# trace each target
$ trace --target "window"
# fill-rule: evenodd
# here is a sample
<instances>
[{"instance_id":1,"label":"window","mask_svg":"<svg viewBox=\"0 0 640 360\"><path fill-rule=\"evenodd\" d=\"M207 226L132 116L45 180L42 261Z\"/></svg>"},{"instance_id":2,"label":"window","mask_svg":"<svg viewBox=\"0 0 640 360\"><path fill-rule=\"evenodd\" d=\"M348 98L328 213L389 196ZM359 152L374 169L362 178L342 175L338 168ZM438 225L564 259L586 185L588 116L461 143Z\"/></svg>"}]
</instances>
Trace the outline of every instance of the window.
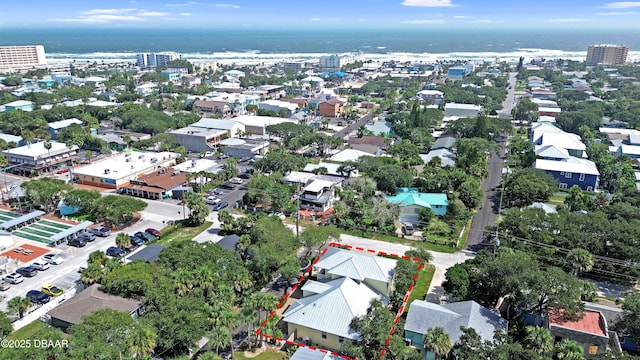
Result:
<instances>
[{"instance_id":1,"label":"window","mask_svg":"<svg viewBox=\"0 0 640 360\"><path fill-rule=\"evenodd\" d=\"M598 351L598 346L596 345L591 344L588 349L588 354L591 355L596 355Z\"/></svg>"},{"instance_id":2,"label":"window","mask_svg":"<svg viewBox=\"0 0 640 360\"><path fill-rule=\"evenodd\" d=\"M567 189L567 184L565 183L560 183L559 186L560 189Z\"/></svg>"},{"instance_id":3,"label":"window","mask_svg":"<svg viewBox=\"0 0 640 360\"><path fill-rule=\"evenodd\" d=\"M343 343L345 339L343 339L345 338L340 336L338 339L339 343Z\"/></svg>"},{"instance_id":4,"label":"window","mask_svg":"<svg viewBox=\"0 0 640 360\"><path fill-rule=\"evenodd\" d=\"M585 179L585 174L580 174L579 182L580 181L584 181Z\"/></svg>"},{"instance_id":5,"label":"window","mask_svg":"<svg viewBox=\"0 0 640 360\"><path fill-rule=\"evenodd\" d=\"M326 332L322 332L321 335L322 339L327 339L327 334Z\"/></svg>"},{"instance_id":6,"label":"window","mask_svg":"<svg viewBox=\"0 0 640 360\"><path fill-rule=\"evenodd\" d=\"M565 176L566 178L570 178L572 177L572 173L568 172L565 172Z\"/></svg>"},{"instance_id":7,"label":"window","mask_svg":"<svg viewBox=\"0 0 640 360\"><path fill-rule=\"evenodd\" d=\"M564 174L564 171L561 171L560 174L562 176L564 176L565 172Z\"/></svg>"},{"instance_id":8,"label":"window","mask_svg":"<svg viewBox=\"0 0 640 360\"><path fill-rule=\"evenodd\" d=\"M586 190L589 191L593 191L593 187L592 186L588 186Z\"/></svg>"}]
</instances>

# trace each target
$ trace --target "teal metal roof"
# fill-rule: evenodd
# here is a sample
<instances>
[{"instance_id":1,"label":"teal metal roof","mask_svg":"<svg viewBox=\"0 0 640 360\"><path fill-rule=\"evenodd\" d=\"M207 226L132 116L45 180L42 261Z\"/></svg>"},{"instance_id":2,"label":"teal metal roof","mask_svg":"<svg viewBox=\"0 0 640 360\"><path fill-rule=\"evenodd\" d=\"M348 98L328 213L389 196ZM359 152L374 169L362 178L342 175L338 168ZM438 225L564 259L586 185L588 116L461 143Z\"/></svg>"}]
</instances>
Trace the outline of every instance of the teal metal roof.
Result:
<instances>
[{"instance_id":1,"label":"teal metal roof","mask_svg":"<svg viewBox=\"0 0 640 360\"><path fill-rule=\"evenodd\" d=\"M437 205L442 205L447 206L448 202L446 194L442 193L422 193L417 190L419 189L411 188L399 188L395 196L388 196L384 199L388 202L396 204L400 206L411 206L415 205L423 207L429 207Z\"/></svg>"}]
</instances>

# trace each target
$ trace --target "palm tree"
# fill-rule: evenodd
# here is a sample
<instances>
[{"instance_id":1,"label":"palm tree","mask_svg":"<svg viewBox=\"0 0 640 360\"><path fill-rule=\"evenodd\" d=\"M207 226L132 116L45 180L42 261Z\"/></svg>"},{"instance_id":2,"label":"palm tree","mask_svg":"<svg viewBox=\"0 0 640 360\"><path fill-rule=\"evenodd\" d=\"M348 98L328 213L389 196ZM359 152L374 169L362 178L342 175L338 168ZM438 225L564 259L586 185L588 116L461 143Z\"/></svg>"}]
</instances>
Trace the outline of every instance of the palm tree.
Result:
<instances>
[{"instance_id":1,"label":"palm tree","mask_svg":"<svg viewBox=\"0 0 640 360\"><path fill-rule=\"evenodd\" d=\"M93 156L94 155L92 151L89 150L85 152L85 157L90 163Z\"/></svg>"},{"instance_id":2,"label":"palm tree","mask_svg":"<svg viewBox=\"0 0 640 360\"><path fill-rule=\"evenodd\" d=\"M8 301L7 306L10 312L18 314L19 318L23 318L25 313L32 304L29 298L17 296L13 298Z\"/></svg>"},{"instance_id":3,"label":"palm tree","mask_svg":"<svg viewBox=\"0 0 640 360\"><path fill-rule=\"evenodd\" d=\"M88 264L92 264L95 263L99 265L101 265L105 263L108 258L104 252L100 250L97 250L89 254L88 260Z\"/></svg>"},{"instance_id":4,"label":"palm tree","mask_svg":"<svg viewBox=\"0 0 640 360\"><path fill-rule=\"evenodd\" d=\"M438 357L444 358L448 354L452 347L452 345L449 337L442 327L437 327L433 328L429 328L423 338L423 342L425 349L429 350L435 353L437 358Z\"/></svg>"},{"instance_id":5,"label":"palm tree","mask_svg":"<svg viewBox=\"0 0 640 360\"><path fill-rule=\"evenodd\" d=\"M527 347L539 354L542 355L549 353L553 350L553 340L550 332L547 328L535 326L531 326L526 328L526 335L524 340Z\"/></svg>"},{"instance_id":6,"label":"palm tree","mask_svg":"<svg viewBox=\"0 0 640 360\"><path fill-rule=\"evenodd\" d=\"M581 273L590 271L593 268L594 262L593 256L588 250L580 248L573 248L568 254L567 259L572 269L572 274L577 276Z\"/></svg>"},{"instance_id":7,"label":"palm tree","mask_svg":"<svg viewBox=\"0 0 640 360\"><path fill-rule=\"evenodd\" d=\"M239 237L239 240L237 245L236 246L237 250L239 250L241 254L241 258L244 260L248 259L247 258L247 254L249 246L250 248L251 242L251 236L248 234L244 234Z\"/></svg>"},{"instance_id":8,"label":"palm tree","mask_svg":"<svg viewBox=\"0 0 640 360\"><path fill-rule=\"evenodd\" d=\"M116 245L117 246L122 249L123 248L130 244L130 239L128 235L124 233L119 233L116 237L115 241Z\"/></svg>"},{"instance_id":9,"label":"palm tree","mask_svg":"<svg viewBox=\"0 0 640 360\"><path fill-rule=\"evenodd\" d=\"M103 276L103 271L101 265L94 263L90 263L80 276L83 283L89 285L100 282Z\"/></svg>"},{"instance_id":10,"label":"palm tree","mask_svg":"<svg viewBox=\"0 0 640 360\"><path fill-rule=\"evenodd\" d=\"M196 270L194 279L195 285L203 290L205 298L207 298L209 292L212 288L214 284L214 278L217 277L209 267L205 266L201 266Z\"/></svg>"},{"instance_id":11,"label":"palm tree","mask_svg":"<svg viewBox=\"0 0 640 360\"><path fill-rule=\"evenodd\" d=\"M157 335L154 328L150 326L141 323L137 323L133 330L130 333L129 341L130 343L130 351L136 355L136 359L141 359L152 352L156 345L156 341Z\"/></svg>"},{"instance_id":12,"label":"palm tree","mask_svg":"<svg viewBox=\"0 0 640 360\"><path fill-rule=\"evenodd\" d=\"M50 151L52 147L52 143L48 140L46 140L43 145L45 146L43 147L47 150L48 154L49 166L49 171L51 171L51 167L53 164L53 160L52 162Z\"/></svg>"},{"instance_id":13,"label":"palm tree","mask_svg":"<svg viewBox=\"0 0 640 360\"><path fill-rule=\"evenodd\" d=\"M209 342L210 346L216 347L216 353L220 354L220 347L224 348L230 344L231 335L230 330L226 327L222 326L218 326L212 330L209 334Z\"/></svg>"},{"instance_id":14,"label":"palm tree","mask_svg":"<svg viewBox=\"0 0 640 360\"><path fill-rule=\"evenodd\" d=\"M7 165L8 164L8 160L5 156L0 154L0 166L5 174L4 180L5 180L4 186L4 190L2 192L2 197L3 205L5 202L5 193L8 193L6 178L6 170L4 169Z\"/></svg>"},{"instance_id":15,"label":"palm tree","mask_svg":"<svg viewBox=\"0 0 640 360\"><path fill-rule=\"evenodd\" d=\"M583 352L583 348L574 341L565 338L562 342L556 344L555 349L555 355L556 359L561 360L584 360Z\"/></svg>"},{"instance_id":16,"label":"palm tree","mask_svg":"<svg viewBox=\"0 0 640 360\"><path fill-rule=\"evenodd\" d=\"M174 273L174 284L176 285L176 289L178 296L185 296L190 292L193 287L193 276L188 270L181 269Z\"/></svg>"}]
</instances>

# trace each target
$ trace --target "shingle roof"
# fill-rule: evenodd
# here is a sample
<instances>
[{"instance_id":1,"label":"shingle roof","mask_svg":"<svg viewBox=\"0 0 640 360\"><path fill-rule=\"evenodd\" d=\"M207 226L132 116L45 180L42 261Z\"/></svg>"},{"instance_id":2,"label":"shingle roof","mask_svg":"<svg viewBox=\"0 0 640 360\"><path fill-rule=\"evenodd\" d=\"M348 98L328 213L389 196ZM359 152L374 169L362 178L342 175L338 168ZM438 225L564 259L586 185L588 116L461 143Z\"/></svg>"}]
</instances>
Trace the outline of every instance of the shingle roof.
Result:
<instances>
[{"instance_id":1,"label":"shingle roof","mask_svg":"<svg viewBox=\"0 0 640 360\"><path fill-rule=\"evenodd\" d=\"M123 297L108 294L101 291L98 284L94 284L63 303L57 307L47 312L52 318L56 318L71 324L76 324L80 322L82 316L87 315L98 310L107 308L128 313L132 312L141 306L140 302L132 299L122 298Z\"/></svg>"},{"instance_id":2,"label":"shingle roof","mask_svg":"<svg viewBox=\"0 0 640 360\"><path fill-rule=\"evenodd\" d=\"M453 136L440 136L434 143L431 148L431 150L437 150L435 149L446 148L448 149L453 148L457 140L457 138Z\"/></svg>"},{"instance_id":3,"label":"shingle roof","mask_svg":"<svg viewBox=\"0 0 640 360\"><path fill-rule=\"evenodd\" d=\"M325 270L327 274L348 277L355 280L362 281L368 279L390 283L392 279L397 261L392 259L381 257L359 252L330 247L322 258L315 264L316 268Z\"/></svg>"},{"instance_id":4,"label":"shingle roof","mask_svg":"<svg viewBox=\"0 0 640 360\"><path fill-rule=\"evenodd\" d=\"M295 301L283 314L283 321L350 339L358 339L358 334L349 326L354 317L366 314L371 301L380 296L364 283L359 283L349 278L344 277L325 283L331 287L322 293L309 296Z\"/></svg>"},{"instance_id":5,"label":"shingle roof","mask_svg":"<svg viewBox=\"0 0 640 360\"><path fill-rule=\"evenodd\" d=\"M493 340L495 330L507 331L507 321L491 310L473 301L468 301L452 303L441 305L435 304L420 300L415 300L410 305L405 325L405 330L415 332L421 334L425 334L429 328L442 327L449 336L452 343L457 342L462 334L460 327L474 328L483 340Z\"/></svg>"}]
</instances>

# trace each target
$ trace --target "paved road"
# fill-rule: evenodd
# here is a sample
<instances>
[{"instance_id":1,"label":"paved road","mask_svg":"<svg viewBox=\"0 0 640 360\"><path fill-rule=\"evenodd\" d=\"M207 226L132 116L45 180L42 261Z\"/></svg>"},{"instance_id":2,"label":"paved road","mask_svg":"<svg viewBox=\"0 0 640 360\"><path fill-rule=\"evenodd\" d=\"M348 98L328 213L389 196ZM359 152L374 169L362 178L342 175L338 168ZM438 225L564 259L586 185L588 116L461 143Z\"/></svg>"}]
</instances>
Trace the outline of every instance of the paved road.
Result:
<instances>
[{"instance_id":1,"label":"paved road","mask_svg":"<svg viewBox=\"0 0 640 360\"><path fill-rule=\"evenodd\" d=\"M356 131L358 127L367 123L372 120L374 116L371 114L367 114L361 118L357 121L347 126L343 129L333 134L334 139L335 138L344 138L348 136L351 132Z\"/></svg>"},{"instance_id":2,"label":"paved road","mask_svg":"<svg viewBox=\"0 0 640 360\"><path fill-rule=\"evenodd\" d=\"M509 85L506 98L502 105L503 105L503 109L498 112L498 116L504 119L512 117L511 112L516 103L515 94L516 80L517 72L510 72L508 81Z\"/></svg>"}]
</instances>

